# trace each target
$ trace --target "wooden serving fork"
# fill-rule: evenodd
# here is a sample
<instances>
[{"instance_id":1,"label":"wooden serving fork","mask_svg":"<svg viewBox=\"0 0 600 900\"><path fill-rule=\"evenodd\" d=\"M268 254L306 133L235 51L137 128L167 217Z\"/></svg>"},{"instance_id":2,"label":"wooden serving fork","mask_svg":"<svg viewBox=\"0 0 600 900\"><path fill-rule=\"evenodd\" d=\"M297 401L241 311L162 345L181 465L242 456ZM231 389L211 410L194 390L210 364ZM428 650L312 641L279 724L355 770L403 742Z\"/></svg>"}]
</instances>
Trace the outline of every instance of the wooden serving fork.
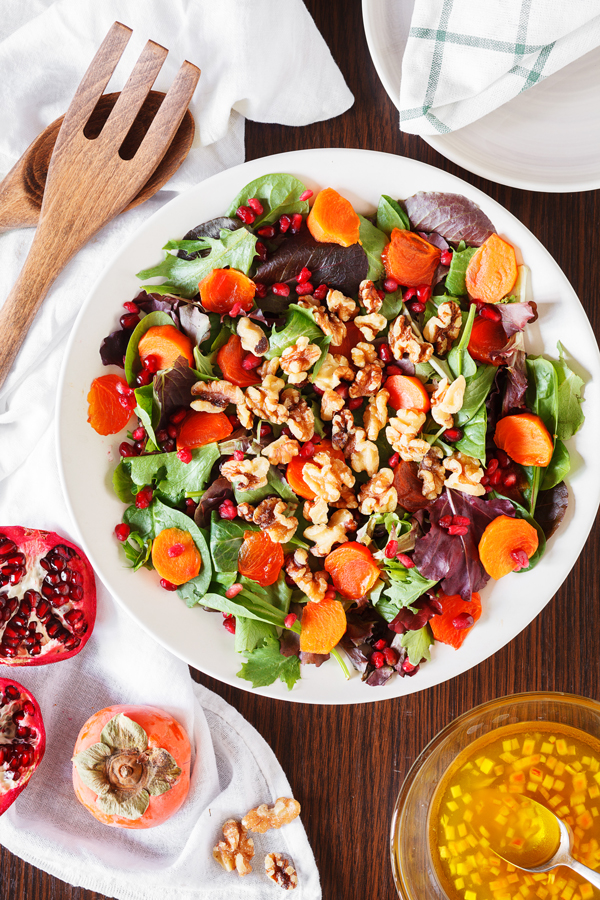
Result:
<instances>
[{"instance_id":1,"label":"wooden serving fork","mask_svg":"<svg viewBox=\"0 0 600 900\"><path fill-rule=\"evenodd\" d=\"M52 284L70 259L94 234L125 208L140 190L161 161L183 118L200 76L200 70L188 61L184 62L169 89L137 151L131 159L121 158L119 152L167 56L168 50L153 41L148 41L100 134L92 140L85 136L85 128L130 38L132 29L116 21L108 33L83 78L67 111L58 135L48 172L38 226L30 251L17 281L0 311L0 387L4 381L39 307Z\"/></svg>"}]
</instances>

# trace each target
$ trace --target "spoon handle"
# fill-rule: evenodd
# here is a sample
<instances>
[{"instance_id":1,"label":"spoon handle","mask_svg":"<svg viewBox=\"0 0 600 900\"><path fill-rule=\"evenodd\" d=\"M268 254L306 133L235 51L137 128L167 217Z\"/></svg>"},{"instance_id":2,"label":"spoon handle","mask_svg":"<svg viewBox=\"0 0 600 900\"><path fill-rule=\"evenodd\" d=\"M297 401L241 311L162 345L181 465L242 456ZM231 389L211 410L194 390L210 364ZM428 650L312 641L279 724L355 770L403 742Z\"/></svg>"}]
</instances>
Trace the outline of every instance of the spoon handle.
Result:
<instances>
[{"instance_id":1,"label":"spoon handle","mask_svg":"<svg viewBox=\"0 0 600 900\"><path fill-rule=\"evenodd\" d=\"M584 878L591 884L598 889L600 889L600 872L597 872L576 860L571 857L571 858L567 864L571 869Z\"/></svg>"}]
</instances>

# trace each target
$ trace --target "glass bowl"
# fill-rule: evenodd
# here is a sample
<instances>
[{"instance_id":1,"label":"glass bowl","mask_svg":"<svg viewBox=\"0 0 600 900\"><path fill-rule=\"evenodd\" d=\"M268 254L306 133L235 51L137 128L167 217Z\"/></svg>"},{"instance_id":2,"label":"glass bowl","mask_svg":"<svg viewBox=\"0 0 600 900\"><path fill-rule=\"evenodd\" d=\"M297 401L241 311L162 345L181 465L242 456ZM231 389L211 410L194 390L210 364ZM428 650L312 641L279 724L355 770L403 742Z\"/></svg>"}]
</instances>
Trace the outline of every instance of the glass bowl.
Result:
<instances>
[{"instance_id":1,"label":"glass bowl","mask_svg":"<svg viewBox=\"0 0 600 900\"><path fill-rule=\"evenodd\" d=\"M581 730L600 740L600 702L576 695L553 692L528 692L504 697L487 702L463 714L448 725L426 746L409 771L399 793L393 813L391 835L391 859L393 875L398 895L403 900L449 900L436 876L430 851L428 838L429 828L428 817L431 802L442 776L458 754L476 739L501 727L522 722L546 721L555 722Z\"/></svg>"}]
</instances>

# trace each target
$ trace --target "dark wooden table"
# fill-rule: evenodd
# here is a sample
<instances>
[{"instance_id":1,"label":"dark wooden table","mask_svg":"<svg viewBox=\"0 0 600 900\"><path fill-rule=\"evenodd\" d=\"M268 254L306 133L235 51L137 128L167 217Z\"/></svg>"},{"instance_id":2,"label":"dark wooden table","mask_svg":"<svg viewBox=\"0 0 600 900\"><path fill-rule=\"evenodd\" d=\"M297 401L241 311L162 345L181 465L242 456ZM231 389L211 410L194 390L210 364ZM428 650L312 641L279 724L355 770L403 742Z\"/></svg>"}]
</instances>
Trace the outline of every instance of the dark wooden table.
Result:
<instances>
[{"instance_id":1,"label":"dark wooden table","mask_svg":"<svg viewBox=\"0 0 600 900\"><path fill-rule=\"evenodd\" d=\"M302 816L320 870L324 900L395 900L388 850L389 826L396 795L408 769L425 744L453 718L480 703L498 696L529 690L559 690L600 698L599 674L600 652L598 560L600 556L600 530L597 523L580 557L564 585L537 619L507 646L479 666L445 684L408 697L349 707L316 707L269 700L223 684L200 674L196 678L228 701L259 730L277 755L301 804ZM397 111L387 96L371 63L362 24L360 0L305 0L356 98L353 108L337 119L301 128L246 123L247 159L279 152L324 146L366 148L418 159L460 176L508 208L540 239L565 272L581 300L597 334L600 329L600 310L596 301L600 279L600 193L552 194L531 193L485 181L446 160L419 138L399 133ZM0 849L0 898L10 900L102 900L99 894L65 885Z\"/></svg>"}]
</instances>

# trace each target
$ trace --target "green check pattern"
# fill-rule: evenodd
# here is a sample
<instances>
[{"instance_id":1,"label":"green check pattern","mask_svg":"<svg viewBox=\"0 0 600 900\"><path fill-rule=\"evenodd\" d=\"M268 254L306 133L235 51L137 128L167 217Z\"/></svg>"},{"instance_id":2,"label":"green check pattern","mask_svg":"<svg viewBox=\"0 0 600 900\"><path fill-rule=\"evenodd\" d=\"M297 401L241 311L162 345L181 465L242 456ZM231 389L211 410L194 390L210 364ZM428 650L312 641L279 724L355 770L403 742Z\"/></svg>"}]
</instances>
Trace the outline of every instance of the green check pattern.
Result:
<instances>
[{"instance_id":1,"label":"green check pattern","mask_svg":"<svg viewBox=\"0 0 600 900\"><path fill-rule=\"evenodd\" d=\"M447 133L464 126L499 107L600 43L600 2L596 0L578 0L575 4L562 0L416 0L403 62L400 95L400 130L423 134Z\"/></svg>"}]
</instances>

